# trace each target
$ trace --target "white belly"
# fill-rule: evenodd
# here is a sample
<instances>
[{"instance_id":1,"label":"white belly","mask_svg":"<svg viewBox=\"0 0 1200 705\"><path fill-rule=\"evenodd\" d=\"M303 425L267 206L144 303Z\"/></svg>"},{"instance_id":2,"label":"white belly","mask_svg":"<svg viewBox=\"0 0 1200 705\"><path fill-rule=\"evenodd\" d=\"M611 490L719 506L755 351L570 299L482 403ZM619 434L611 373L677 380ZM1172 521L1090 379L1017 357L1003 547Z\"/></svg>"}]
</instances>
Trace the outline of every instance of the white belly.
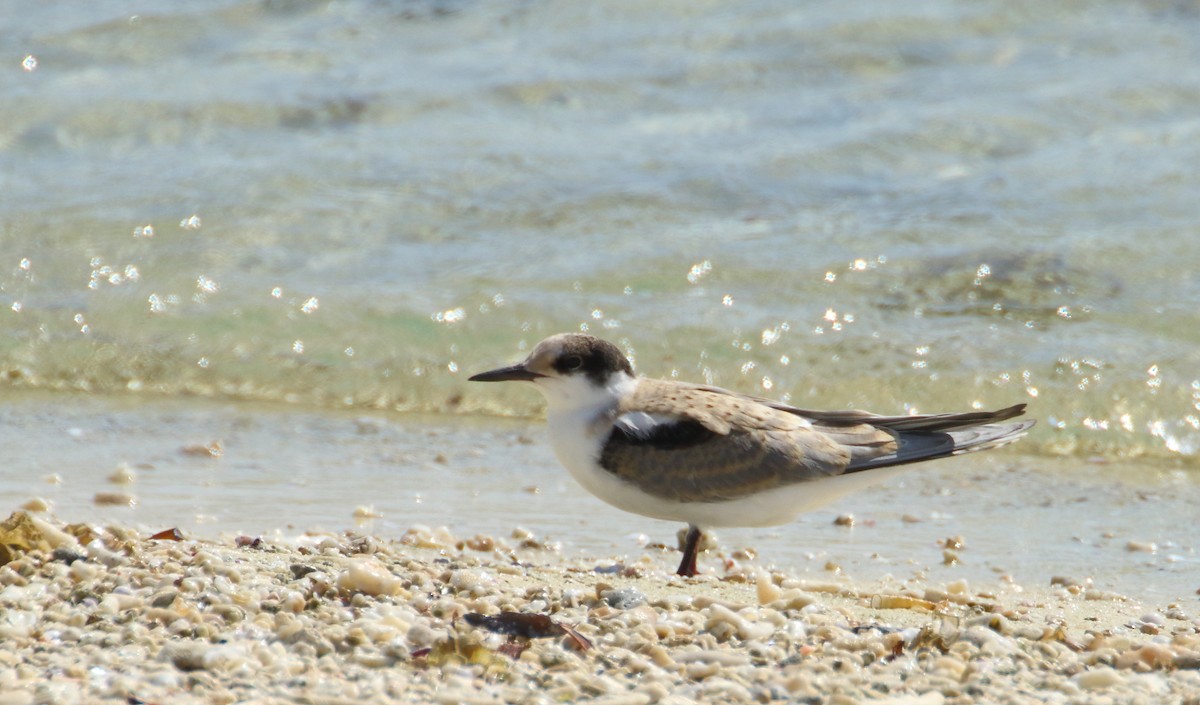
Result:
<instances>
[{"instance_id":1,"label":"white belly","mask_svg":"<svg viewBox=\"0 0 1200 705\"><path fill-rule=\"evenodd\" d=\"M903 472L907 468L895 467L821 479L780 488L730 501L683 503L648 494L601 467L598 460L606 434L596 432L582 415L551 415L547 422L553 450L560 462L580 485L603 501L622 510L653 518L687 523L702 527L764 527L790 523L798 514L814 509Z\"/></svg>"}]
</instances>

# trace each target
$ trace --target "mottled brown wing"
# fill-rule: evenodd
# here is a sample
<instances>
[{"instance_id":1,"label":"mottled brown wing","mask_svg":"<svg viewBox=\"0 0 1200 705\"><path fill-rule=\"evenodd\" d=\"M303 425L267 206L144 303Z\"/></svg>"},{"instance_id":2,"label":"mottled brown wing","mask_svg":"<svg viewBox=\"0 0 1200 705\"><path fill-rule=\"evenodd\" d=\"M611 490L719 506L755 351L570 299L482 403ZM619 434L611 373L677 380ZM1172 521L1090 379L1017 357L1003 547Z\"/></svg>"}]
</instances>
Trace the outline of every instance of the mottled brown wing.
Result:
<instances>
[{"instance_id":1,"label":"mottled brown wing","mask_svg":"<svg viewBox=\"0 0 1200 705\"><path fill-rule=\"evenodd\" d=\"M864 425L898 431L941 432L999 422L1023 415L1027 406L1023 403L993 411L980 411L934 414L887 416L854 409L830 411L797 408L778 401L746 395L714 386L679 383L677 384L694 392L704 392L738 399L806 419L822 430L828 431L839 427Z\"/></svg>"},{"instance_id":2,"label":"mottled brown wing","mask_svg":"<svg viewBox=\"0 0 1200 705\"><path fill-rule=\"evenodd\" d=\"M676 382L653 380L642 378L639 382L635 392L622 402L618 413L640 412L658 416L689 419L720 435L726 435L735 429L789 430L808 426L808 422L794 415L764 405L751 398L721 390Z\"/></svg>"},{"instance_id":3,"label":"mottled brown wing","mask_svg":"<svg viewBox=\"0 0 1200 705\"><path fill-rule=\"evenodd\" d=\"M709 502L730 500L777 487L840 474L851 460L850 452L822 435L803 428L790 431L759 430L716 433L695 421L684 419L658 424L652 432L637 434L617 425L602 449L600 464L605 469L649 494L666 499L685 502Z\"/></svg>"}]
</instances>

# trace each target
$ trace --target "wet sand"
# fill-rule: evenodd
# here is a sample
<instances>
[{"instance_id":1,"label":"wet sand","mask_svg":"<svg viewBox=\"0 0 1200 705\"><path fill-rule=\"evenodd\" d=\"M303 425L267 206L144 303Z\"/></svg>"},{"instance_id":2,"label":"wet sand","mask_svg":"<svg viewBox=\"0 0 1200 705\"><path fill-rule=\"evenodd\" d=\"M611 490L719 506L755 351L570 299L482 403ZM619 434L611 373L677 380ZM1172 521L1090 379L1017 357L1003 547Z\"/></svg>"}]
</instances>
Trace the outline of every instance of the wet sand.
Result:
<instances>
[{"instance_id":1,"label":"wet sand","mask_svg":"<svg viewBox=\"0 0 1200 705\"><path fill-rule=\"evenodd\" d=\"M454 537L449 531L414 527L394 541L357 534L309 534L287 543L232 536L210 541L170 535L158 539L129 528L70 525L18 512L8 519L6 543L22 538L0 568L0 705L39 703L315 703L404 702L472 703L593 701L607 703L770 702L930 704L988 702L1200 702L1200 611L1195 603L1149 603L1060 577L1055 584L979 590L966 581L853 581L833 575L822 581L756 567L747 549L712 548L700 557L704 575L687 580L671 575L676 550L652 546L622 562L565 556L524 529L502 536ZM575 631L530 638L494 633L476 614L494 618L506 611L540 615Z\"/></svg>"},{"instance_id":2,"label":"wet sand","mask_svg":"<svg viewBox=\"0 0 1200 705\"><path fill-rule=\"evenodd\" d=\"M397 539L412 525L447 526L457 535L505 535L520 525L561 546L564 557L633 561L649 544L670 542L680 526L623 512L602 503L578 486L552 457L542 421L466 417L339 413L201 400L161 400L78 395L68 405L53 395L12 395L0 409L0 440L10 472L0 476L0 513L38 501L69 521L134 528L148 535L172 525L199 539L239 533L285 542L301 532L358 530L385 539ZM1200 585L1200 544L1191 528L1200 498L1200 481L1189 468L1161 462L1025 455L1022 443L1001 450L915 466L911 472L772 529L721 529L719 537L728 550L755 548L760 565L823 581L832 563L857 580L916 579L997 587L1008 581L1044 587L1054 575L1092 581L1098 589L1135 595L1150 601L1193 600ZM947 562L946 541L961 544ZM853 525L834 524L842 515L853 515Z\"/></svg>"}]
</instances>

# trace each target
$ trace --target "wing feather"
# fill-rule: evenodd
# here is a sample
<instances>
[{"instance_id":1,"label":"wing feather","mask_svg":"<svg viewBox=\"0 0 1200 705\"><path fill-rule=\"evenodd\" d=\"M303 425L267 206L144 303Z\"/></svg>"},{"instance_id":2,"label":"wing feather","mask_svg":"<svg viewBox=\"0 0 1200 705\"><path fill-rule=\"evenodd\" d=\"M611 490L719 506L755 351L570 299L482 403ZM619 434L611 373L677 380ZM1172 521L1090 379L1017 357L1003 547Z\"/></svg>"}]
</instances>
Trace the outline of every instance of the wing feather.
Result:
<instances>
[{"instance_id":1,"label":"wing feather","mask_svg":"<svg viewBox=\"0 0 1200 705\"><path fill-rule=\"evenodd\" d=\"M1025 412L1023 403L996 411L904 416L883 416L857 410L827 412L806 410L709 386L641 378L634 393L622 401L598 461L604 469L652 496L683 502L714 502L731 500L780 487L846 473L897 465L993 447L1020 437L1033 423L998 424Z\"/></svg>"}]
</instances>

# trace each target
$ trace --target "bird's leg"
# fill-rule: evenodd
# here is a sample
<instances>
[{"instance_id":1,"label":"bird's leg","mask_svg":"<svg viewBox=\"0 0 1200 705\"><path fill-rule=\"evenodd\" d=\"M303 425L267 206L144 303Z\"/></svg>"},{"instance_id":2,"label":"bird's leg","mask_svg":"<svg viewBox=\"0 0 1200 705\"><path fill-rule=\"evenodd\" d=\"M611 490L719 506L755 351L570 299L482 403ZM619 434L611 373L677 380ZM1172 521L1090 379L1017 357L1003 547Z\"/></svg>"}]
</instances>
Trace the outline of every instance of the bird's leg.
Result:
<instances>
[{"instance_id":1,"label":"bird's leg","mask_svg":"<svg viewBox=\"0 0 1200 705\"><path fill-rule=\"evenodd\" d=\"M698 547L702 532L700 528L694 525L689 524L688 531L686 536L682 559L677 570L678 575L686 577L693 577L698 573L696 564Z\"/></svg>"}]
</instances>

